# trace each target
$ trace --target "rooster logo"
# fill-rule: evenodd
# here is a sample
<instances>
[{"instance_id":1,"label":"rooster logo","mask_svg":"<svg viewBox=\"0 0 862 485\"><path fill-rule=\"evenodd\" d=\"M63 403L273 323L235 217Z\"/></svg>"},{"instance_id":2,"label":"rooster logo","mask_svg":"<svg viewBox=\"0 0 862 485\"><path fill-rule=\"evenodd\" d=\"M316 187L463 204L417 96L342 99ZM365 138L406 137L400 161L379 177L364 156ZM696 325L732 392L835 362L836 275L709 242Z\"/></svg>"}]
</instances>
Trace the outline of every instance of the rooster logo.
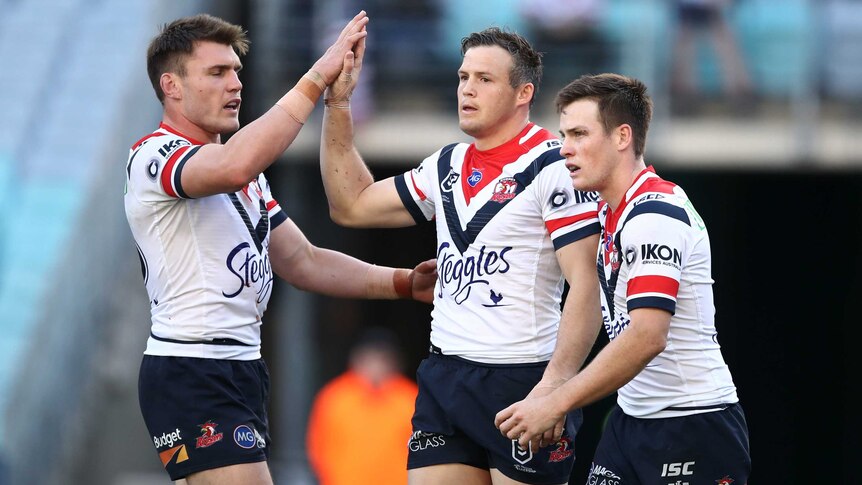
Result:
<instances>
[{"instance_id":1,"label":"rooster logo","mask_svg":"<svg viewBox=\"0 0 862 485\"><path fill-rule=\"evenodd\" d=\"M223 438L223 433L216 433L217 424L211 421L208 421L198 426L201 428L201 436L196 439L196 448L201 448L208 447L222 440Z\"/></svg>"},{"instance_id":2,"label":"rooster logo","mask_svg":"<svg viewBox=\"0 0 862 485\"><path fill-rule=\"evenodd\" d=\"M492 288L490 291L490 299L493 304L483 304L484 307L491 307L510 306L507 304L500 304L504 297L501 293L496 293Z\"/></svg>"}]
</instances>

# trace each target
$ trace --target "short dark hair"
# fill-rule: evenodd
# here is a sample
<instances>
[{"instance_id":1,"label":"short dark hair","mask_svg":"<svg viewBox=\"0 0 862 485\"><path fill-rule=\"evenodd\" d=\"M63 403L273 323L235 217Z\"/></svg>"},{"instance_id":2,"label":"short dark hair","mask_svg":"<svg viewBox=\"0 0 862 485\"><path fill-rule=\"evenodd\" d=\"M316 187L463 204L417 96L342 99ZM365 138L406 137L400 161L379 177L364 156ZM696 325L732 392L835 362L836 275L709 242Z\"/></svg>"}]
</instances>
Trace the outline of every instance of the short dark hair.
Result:
<instances>
[{"instance_id":1,"label":"short dark hair","mask_svg":"<svg viewBox=\"0 0 862 485\"><path fill-rule=\"evenodd\" d=\"M160 86L160 76L166 72L174 72L180 75L185 75L184 59L193 53L195 41L210 41L231 46L239 56L245 55L248 50L249 42L246 31L240 26L232 24L221 19L207 14L201 14L193 16L180 18L162 26L158 35L151 40L147 52L147 72L154 90L160 102L164 103L164 95Z\"/></svg>"},{"instance_id":2,"label":"short dark hair","mask_svg":"<svg viewBox=\"0 0 862 485\"><path fill-rule=\"evenodd\" d=\"M513 66L509 75L511 87L515 87L527 83L532 83L534 87L533 97L530 102L531 107L539 90L543 71L542 54L535 50L527 40L519 34L509 31L504 31L497 27L491 27L479 32L474 32L461 40L461 52L462 56L471 48L481 46L498 46L509 52L513 60Z\"/></svg>"},{"instance_id":3,"label":"short dark hair","mask_svg":"<svg viewBox=\"0 0 862 485\"><path fill-rule=\"evenodd\" d=\"M581 99L593 99L598 103L599 120L607 133L617 126L628 124L632 127L634 138L634 149L636 158L642 156L645 150L646 136L652 116L653 105L645 84L637 79L612 73L585 75L573 81L559 91L556 97L556 107L558 113L570 104Z\"/></svg>"}]
</instances>

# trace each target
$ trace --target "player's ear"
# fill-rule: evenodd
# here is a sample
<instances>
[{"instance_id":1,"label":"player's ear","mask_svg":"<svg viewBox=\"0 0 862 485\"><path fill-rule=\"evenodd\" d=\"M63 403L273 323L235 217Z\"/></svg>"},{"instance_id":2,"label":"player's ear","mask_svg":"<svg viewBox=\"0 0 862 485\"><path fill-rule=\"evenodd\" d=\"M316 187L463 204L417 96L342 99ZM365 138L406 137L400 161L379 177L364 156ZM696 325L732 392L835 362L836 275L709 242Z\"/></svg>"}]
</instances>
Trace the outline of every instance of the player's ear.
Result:
<instances>
[{"instance_id":1,"label":"player's ear","mask_svg":"<svg viewBox=\"0 0 862 485\"><path fill-rule=\"evenodd\" d=\"M619 151L623 151L632 146L633 142L633 130L629 124L622 124L616 128L615 133L617 148Z\"/></svg>"},{"instance_id":2,"label":"player's ear","mask_svg":"<svg viewBox=\"0 0 862 485\"><path fill-rule=\"evenodd\" d=\"M530 103L535 92L535 86L531 83L525 83L520 86L518 90L517 101L518 105Z\"/></svg>"},{"instance_id":3,"label":"player's ear","mask_svg":"<svg viewBox=\"0 0 862 485\"><path fill-rule=\"evenodd\" d=\"M178 75L174 73L167 72L160 75L160 86L165 98L177 99L181 99L181 81Z\"/></svg>"}]
</instances>

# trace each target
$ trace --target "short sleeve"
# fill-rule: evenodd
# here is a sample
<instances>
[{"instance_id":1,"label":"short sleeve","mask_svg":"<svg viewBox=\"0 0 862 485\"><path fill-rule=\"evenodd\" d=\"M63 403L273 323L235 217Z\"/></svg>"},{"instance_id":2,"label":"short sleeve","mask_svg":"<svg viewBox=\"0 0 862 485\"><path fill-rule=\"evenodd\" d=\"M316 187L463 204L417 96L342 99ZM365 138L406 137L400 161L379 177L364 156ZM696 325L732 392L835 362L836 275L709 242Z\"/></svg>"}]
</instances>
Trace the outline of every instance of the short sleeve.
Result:
<instances>
[{"instance_id":1,"label":"short sleeve","mask_svg":"<svg viewBox=\"0 0 862 485\"><path fill-rule=\"evenodd\" d=\"M151 138L131 151L128 172L130 187L139 199L146 202L154 202L164 200L186 199L190 198L183 189L181 181L181 174L186 163L199 149L201 145L192 145L189 141L182 138L170 135L166 135Z\"/></svg>"},{"instance_id":2,"label":"short sleeve","mask_svg":"<svg viewBox=\"0 0 862 485\"><path fill-rule=\"evenodd\" d=\"M405 207L417 223L429 221L435 216L435 199L436 195L435 186L437 182L438 162L440 155L440 150L433 155L427 158L416 168L395 177L395 185L400 198Z\"/></svg>"},{"instance_id":3,"label":"short sleeve","mask_svg":"<svg viewBox=\"0 0 862 485\"><path fill-rule=\"evenodd\" d=\"M690 254L691 236L690 219L684 209L676 205L660 201L647 201L635 206L622 229L621 242L624 261L628 268L626 299L628 312L638 308L660 308L674 314L682 271Z\"/></svg>"},{"instance_id":4,"label":"short sleeve","mask_svg":"<svg viewBox=\"0 0 862 485\"><path fill-rule=\"evenodd\" d=\"M538 178L538 193L539 200L542 205L542 214L545 225L556 250L586 237L596 234L601 230L597 216L598 194L594 192L586 192L575 190L568 172L562 159L546 167L540 174Z\"/></svg>"}]
</instances>

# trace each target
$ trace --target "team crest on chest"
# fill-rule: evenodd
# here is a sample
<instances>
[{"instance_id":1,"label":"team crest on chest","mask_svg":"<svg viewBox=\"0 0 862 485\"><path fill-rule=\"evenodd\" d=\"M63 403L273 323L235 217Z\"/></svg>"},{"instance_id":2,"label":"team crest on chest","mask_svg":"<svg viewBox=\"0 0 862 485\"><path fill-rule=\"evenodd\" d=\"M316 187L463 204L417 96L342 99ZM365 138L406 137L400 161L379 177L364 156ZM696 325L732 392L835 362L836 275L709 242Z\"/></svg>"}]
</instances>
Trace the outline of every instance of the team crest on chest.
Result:
<instances>
[{"instance_id":1,"label":"team crest on chest","mask_svg":"<svg viewBox=\"0 0 862 485\"><path fill-rule=\"evenodd\" d=\"M610 266L612 272L616 273L620 267L620 262L619 251L614 243L613 234L605 232L602 245L605 267Z\"/></svg>"},{"instance_id":2,"label":"team crest on chest","mask_svg":"<svg viewBox=\"0 0 862 485\"><path fill-rule=\"evenodd\" d=\"M495 202L502 203L507 201L515 197L518 184L514 177L507 177L499 180L494 187L493 195L491 196L490 200Z\"/></svg>"}]
</instances>

